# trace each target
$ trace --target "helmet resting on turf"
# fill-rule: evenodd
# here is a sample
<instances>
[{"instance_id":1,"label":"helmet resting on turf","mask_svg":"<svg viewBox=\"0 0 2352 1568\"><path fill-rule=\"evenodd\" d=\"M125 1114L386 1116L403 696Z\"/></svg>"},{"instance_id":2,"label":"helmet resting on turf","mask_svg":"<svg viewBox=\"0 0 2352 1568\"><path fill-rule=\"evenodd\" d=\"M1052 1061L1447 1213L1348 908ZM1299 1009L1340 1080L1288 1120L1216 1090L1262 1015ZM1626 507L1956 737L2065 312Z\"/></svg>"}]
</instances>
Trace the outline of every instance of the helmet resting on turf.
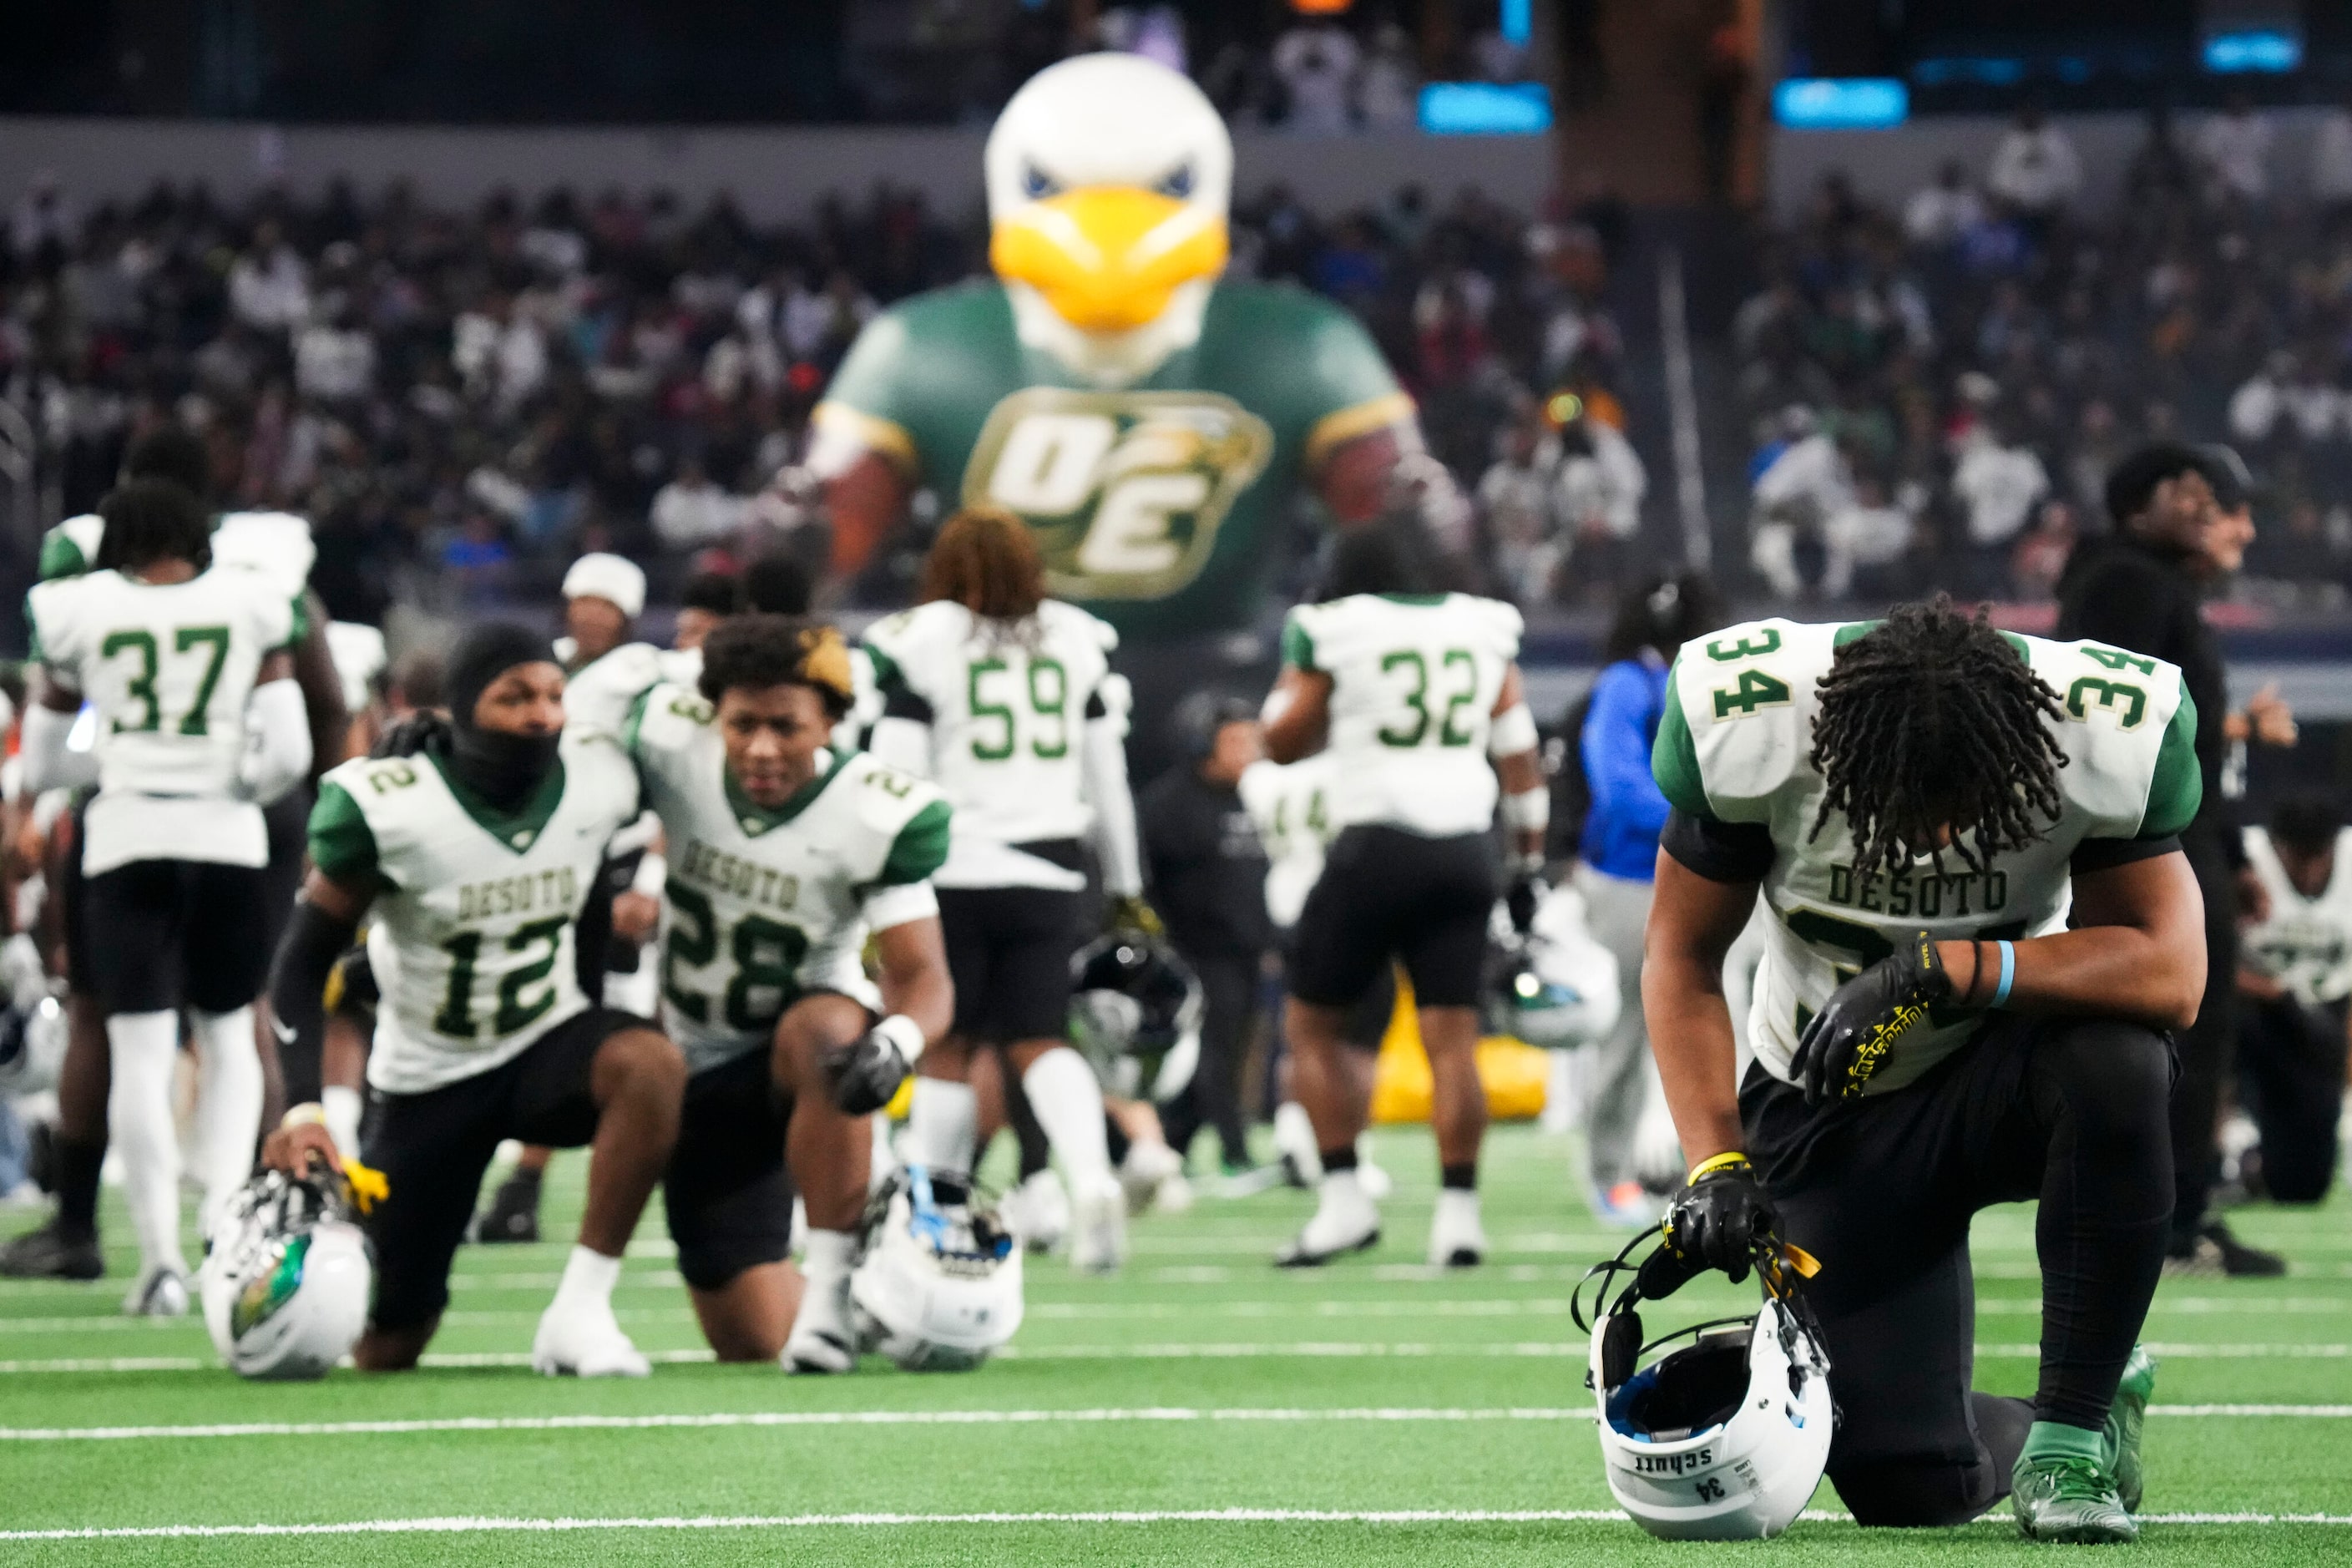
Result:
<instances>
[{"instance_id":1,"label":"helmet resting on turf","mask_svg":"<svg viewBox=\"0 0 2352 1568\"><path fill-rule=\"evenodd\" d=\"M861 1254L851 1276L850 1295L863 1348L880 1351L904 1370L968 1370L976 1367L1016 1332L1024 1314L1023 1252L992 1207L982 1205L963 1180L915 1164L894 1173L870 1201Z\"/></svg>"},{"instance_id":2,"label":"helmet resting on turf","mask_svg":"<svg viewBox=\"0 0 2352 1568\"><path fill-rule=\"evenodd\" d=\"M320 1378L349 1352L364 1328L373 1286L368 1242L352 1219L338 1177L294 1178L274 1170L262 1172L234 1195L215 1224L200 1274L200 1293L206 1327L225 1361L242 1376L261 1381Z\"/></svg>"}]
</instances>

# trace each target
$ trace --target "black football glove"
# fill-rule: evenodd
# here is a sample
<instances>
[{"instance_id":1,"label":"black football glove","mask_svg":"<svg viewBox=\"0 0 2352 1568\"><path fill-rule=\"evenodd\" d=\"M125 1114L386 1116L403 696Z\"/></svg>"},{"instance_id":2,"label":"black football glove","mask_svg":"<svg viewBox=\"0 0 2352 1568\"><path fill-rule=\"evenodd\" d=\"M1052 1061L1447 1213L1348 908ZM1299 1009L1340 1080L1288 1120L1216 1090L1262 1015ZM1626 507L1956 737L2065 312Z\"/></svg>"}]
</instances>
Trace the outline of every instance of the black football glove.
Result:
<instances>
[{"instance_id":1,"label":"black football glove","mask_svg":"<svg viewBox=\"0 0 2352 1568\"><path fill-rule=\"evenodd\" d=\"M1806 1026L1791 1063L1809 1104L1859 1099L1901 1035L1926 1021L1928 1006L1949 999L1953 993L1950 978L1937 957L1936 942L1921 931L1886 957L1840 986Z\"/></svg>"},{"instance_id":2,"label":"black football glove","mask_svg":"<svg viewBox=\"0 0 2352 1568\"><path fill-rule=\"evenodd\" d=\"M1722 1269L1735 1284L1748 1278L1757 1244L1776 1235L1777 1215L1758 1173L1743 1155L1733 1155L1708 1168L1680 1188L1670 1202L1663 1236L1667 1248L1688 1267Z\"/></svg>"},{"instance_id":3,"label":"black football glove","mask_svg":"<svg viewBox=\"0 0 2352 1568\"><path fill-rule=\"evenodd\" d=\"M1519 873L1513 878L1505 896L1505 906L1514 929L1521 936L1528 935L1543 900L1550 889L1539 868Z\"/></svg>"},{"instance_id":4,"label":"black football glove","mask_svg":"<svg viewBox=\"0 0 2352 1568\"><path fill-rule=\"evenodd\" d=\"M848 1115L866 1115L887 1107L912 1069L898 1046L878 1027L847 1046L826 1052L820 1062L830 1097L837 1109Z\"/></svg>"},{"instance_id":5,"label":"black football glove","mask_svg":"<svg viewBox=\"0 0 2352 1568\"><path fill-rule=\"evenodd\" d=\"M448 717L430 710L422 710L394 720L385 726L369 752L374 758L408 757L430 751L446 753L454 729Z\"/></svg>"}]
</instances>

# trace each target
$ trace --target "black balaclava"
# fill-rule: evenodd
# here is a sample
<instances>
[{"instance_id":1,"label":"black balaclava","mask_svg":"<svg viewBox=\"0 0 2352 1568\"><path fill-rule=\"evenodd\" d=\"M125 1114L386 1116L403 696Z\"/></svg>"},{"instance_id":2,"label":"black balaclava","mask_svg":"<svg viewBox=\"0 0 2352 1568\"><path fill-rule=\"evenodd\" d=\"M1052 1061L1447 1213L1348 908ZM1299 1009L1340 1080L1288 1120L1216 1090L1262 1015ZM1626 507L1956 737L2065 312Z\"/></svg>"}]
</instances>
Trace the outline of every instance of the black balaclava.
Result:
<instances>
[{"instance_id":1,"label":"black balaclava","mask_svg":"<svg viewBox=\"0 0 2352 1568\"><path fill-rule=\"evenodd\" d=\"M459 638L447 661L445 680L452 723L448 756L451 769L464 784L502 811L520 807L544 781L556 759L561 734L528 735L486 731L475 723L475 709L483 691L507 671L520 665L557 662L548 638L530 628L511 623L491 622L470 626Z\"/></svg>"}]
</instances>

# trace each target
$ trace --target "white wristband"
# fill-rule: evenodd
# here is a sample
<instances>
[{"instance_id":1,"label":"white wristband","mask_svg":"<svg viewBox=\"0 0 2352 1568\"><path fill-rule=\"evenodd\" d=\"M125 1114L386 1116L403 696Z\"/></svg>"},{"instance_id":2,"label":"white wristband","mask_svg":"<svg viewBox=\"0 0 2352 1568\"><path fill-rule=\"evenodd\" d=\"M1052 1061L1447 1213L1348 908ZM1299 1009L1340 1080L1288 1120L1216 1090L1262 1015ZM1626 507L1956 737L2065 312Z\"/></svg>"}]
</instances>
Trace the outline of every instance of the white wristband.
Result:
<instances>
[{"instance_id":1,"label":"white wristband","mask_svg":"<svg viewBox=\"0 0 2352 1568\"><path fill-rule=\"evenodd\" d=\"M666 857L656 850L648 849L642 855L633 878L630 890L646 897L657 899L663 896L666 887L667 872Z\"/></svg>"},{"instance_id":2,"label":"white wristband","mask_svg":"<svg viewBox=\"0 0 2352 1568\"><path fill-rule=\"evenodd\" d=\"M1501 820L1507 827L1521 832L1542 833L1547 829L1549 822L1549 793L1548 788L1539 786L1534 789L1504 795L1500 803Z\"/></svg>"},{"instance_id":3,"label":"white wristband","mask_svg":"<svg viewBox=\"0 0 2352 1568\"><path fill-rule=\"evenodd\" d=\"M906 1015L891 1015L882 1019L872 1030L897 1047L905 1061L911 1065L921 1057L926 1044L924 1031L915 1020Z\"/></svg>"},{"instance_id":4,"label":"white wristband","mask_svg":"<svg viewBox=\"0 0 2352 1568\"><path fill-rule=\"evenodd\" d=\"M1531 711L1522 700L1494 717L1491 723L1488 750L1490 756L1498 759L1535 751L1540 743L1539 733Z\"/></svg>"}]
</instances>

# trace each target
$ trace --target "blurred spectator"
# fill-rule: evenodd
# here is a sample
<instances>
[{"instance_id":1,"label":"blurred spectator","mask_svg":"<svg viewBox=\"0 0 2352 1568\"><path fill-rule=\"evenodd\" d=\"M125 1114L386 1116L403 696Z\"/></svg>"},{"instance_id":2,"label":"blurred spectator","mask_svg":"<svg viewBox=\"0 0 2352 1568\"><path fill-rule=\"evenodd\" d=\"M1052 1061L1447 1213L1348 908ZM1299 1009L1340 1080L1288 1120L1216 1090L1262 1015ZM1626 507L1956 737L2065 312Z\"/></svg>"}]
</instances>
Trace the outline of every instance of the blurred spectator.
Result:
<instances>
[{"instance_id":1,"label":"blurred spectator","mask_svg":"<svg viewBox=\"0 0 2352 1568\"><path fill-rule=\"evenodd\" d=\"M1362 124L1372 130L1410 130L1416 124L1418 110L1419 71L1408 36L1402 27L1392 22L1381 24L1375 31L1356 85L1356 109Z\"/></svg>"},{"instance_id":2,"label":"blurred spectator","mask_svg":"<svg viewBox=\"0 0 2352 1568\"><path fill-rule=\"evenodd\" d=\"M2069 136L2048 121L2039 106L2029 105L2020 110L2012 125L1996 145L1985 182L1988 192L2031 216L2044 218L2069 205L2080 190L2083 176L2080 160Z\"/></svg>"},{"instance_id":3,"label":"blurred spectator","mask_svg":"<svg viewBox=\"0 0 2352 1568\"><path fill-rule=\"evenodd\" d=\"M2051 500L2040 505L2033 526L2021 536L2010 561L2011 586L2016 597L2028 600L2045 600L2053 597L2058 582L2079 538L2074 509L2065 501Z\"/></svg>"},{"instance_id":4,"label":"blurred spectator","mask_svg":"<svg viewBox=\"0 0 2352 1568\"><path fill-rule=\"evenodd\" d=\"M229 301L237 317L248 326L265 331L282 332L301 325L310 314L307 268L274 221L266 219L256 226L250 247L233 262L229 274Z\"/></svg>"},{"instance_id":5,"label":"blurred spectator","mask_svg":"<svg viewBox=\"0 0 2352 1568\"><path fill-rule=\"evenodd\" d=\"M17 204L11 219L11 241L19 258L32 258L46 246L69 247L75 236L75 224L55 174L45 171L36 176L29 189Z\"/></svg>"},{"instance_id":6,"label":"blurred spectator","mask_svg":"<svg viewBox=\"0 0 2352 1568\"><path fill-rule=\"evenodd\" d=\"M2180 145L2168 107L2160 103L2149 110L2146 138L2125 170L2123 188L2126 202L2158 204L2181 201L2196 195L2201 184L2196 162Z\"/></svg>"},{"instance_id":7,"label":"blurred spectator","mask_svg":"<svg viewBox=\"0 0 2352 1568\"><path fill-rule=\"evenodd\" d=\"M1965 166L1955 159L1943 163L1936 183L1916 193L1905 207L1905 231L1913 244L1936 249L1948 246L1983 218L1983 203L1968 181Z\"/></svg>"},{"instance_id":8,"label":"blurred spectator","mask_svg":"<svg viewBox=\"0 0 2352 1568\"><path fill-rule=\"evenodd\" d=\"M1977 426L1964 440L1952 479L1953 491L1965 509L1968 539L1981 551L2005 547L2023 526L2032 509L2049 492L2048 476L2039 458L2029 447L2004 445L1992 426L1989 424Z\"/></svg>"},{"instance_id":9,"label":"blurred spectator","mask_svg":"<svg viewBox=\"0 0 2352 1568\"><path fill-rule=\"evenodd\" d=\"M656 493L651 510L651 525L662 542L675 550L688 552L721 541L733 533L743 521L745 504L741 499L720 489L709 479L699 458L690 456L680 460L677 475Z\"/></svg>"},{"instance_id":10,"label":"blurred spectator","mask_svg":"<svg viewBox=\"0 0 2352 1568\"><path fill-rule=\"evenodd\" d=\"M2198 129L2196 149L2204 172L2209 196L2217 202L2262 203L2270 191L2270 157L2275 132L2268 118L2255 110L2250 97L2242 90L2232 93L2223 110L2204 120Z\"/></svg>"},{"instance_id":11,"label":"blurred spectator","mask_svg":"<svg viewBox=\"0 0 2352 1568\"><path fill-rule=\"evenodd\" d=\"M2279 350L2268 356L2262 369L2239 387L2229 401L2228 420L2232 437L2250 444L2266 443L2275 433L2294 436L2307 443L2334 440L2345 434L2346 395L2322 374L2316 353Z\"/></svg>"},{"instance_id":12,"label":"blurred spectator","mask_svg":"<svg viewBox=\"0 0 2352 1568\"><path fill-rule=\"evenodd\" d=\"M2309 183L2312 200L2326 208L2339 209L2352 205L2352 108L2340 104L2328 110L2315 130Z\"/></svg>"},{"instance_id":13,"label":"blurred spectator","mask_svg":"<svg viewBox=\"0 0 2352 1568\"><path fill-rule=\"evenodd\" d=\"M1496 435L1497 456L1478 481L1475 500L1486 521L1499 575L1510 595L1523 605L1549 602L1561 554L1552 488L1559 463L1559 441L1536 411L1505 426Z\"/></svg>"},{"instance_id":14,"label":"blurred spectator","mask_svg":"<svg viewBox=\"0 0 2352 1568\"><path fill-rule=\"evenodd\" d=\"M1291 129L1313 134L1335 134L1349 129L1349 99L1360 53L1354 40L1344 29L1328 23L1303 23L1285 32L1275 43L1273 68L1288 93L1289 110L1285 123Z\"/></svg>"}]
</instances>

